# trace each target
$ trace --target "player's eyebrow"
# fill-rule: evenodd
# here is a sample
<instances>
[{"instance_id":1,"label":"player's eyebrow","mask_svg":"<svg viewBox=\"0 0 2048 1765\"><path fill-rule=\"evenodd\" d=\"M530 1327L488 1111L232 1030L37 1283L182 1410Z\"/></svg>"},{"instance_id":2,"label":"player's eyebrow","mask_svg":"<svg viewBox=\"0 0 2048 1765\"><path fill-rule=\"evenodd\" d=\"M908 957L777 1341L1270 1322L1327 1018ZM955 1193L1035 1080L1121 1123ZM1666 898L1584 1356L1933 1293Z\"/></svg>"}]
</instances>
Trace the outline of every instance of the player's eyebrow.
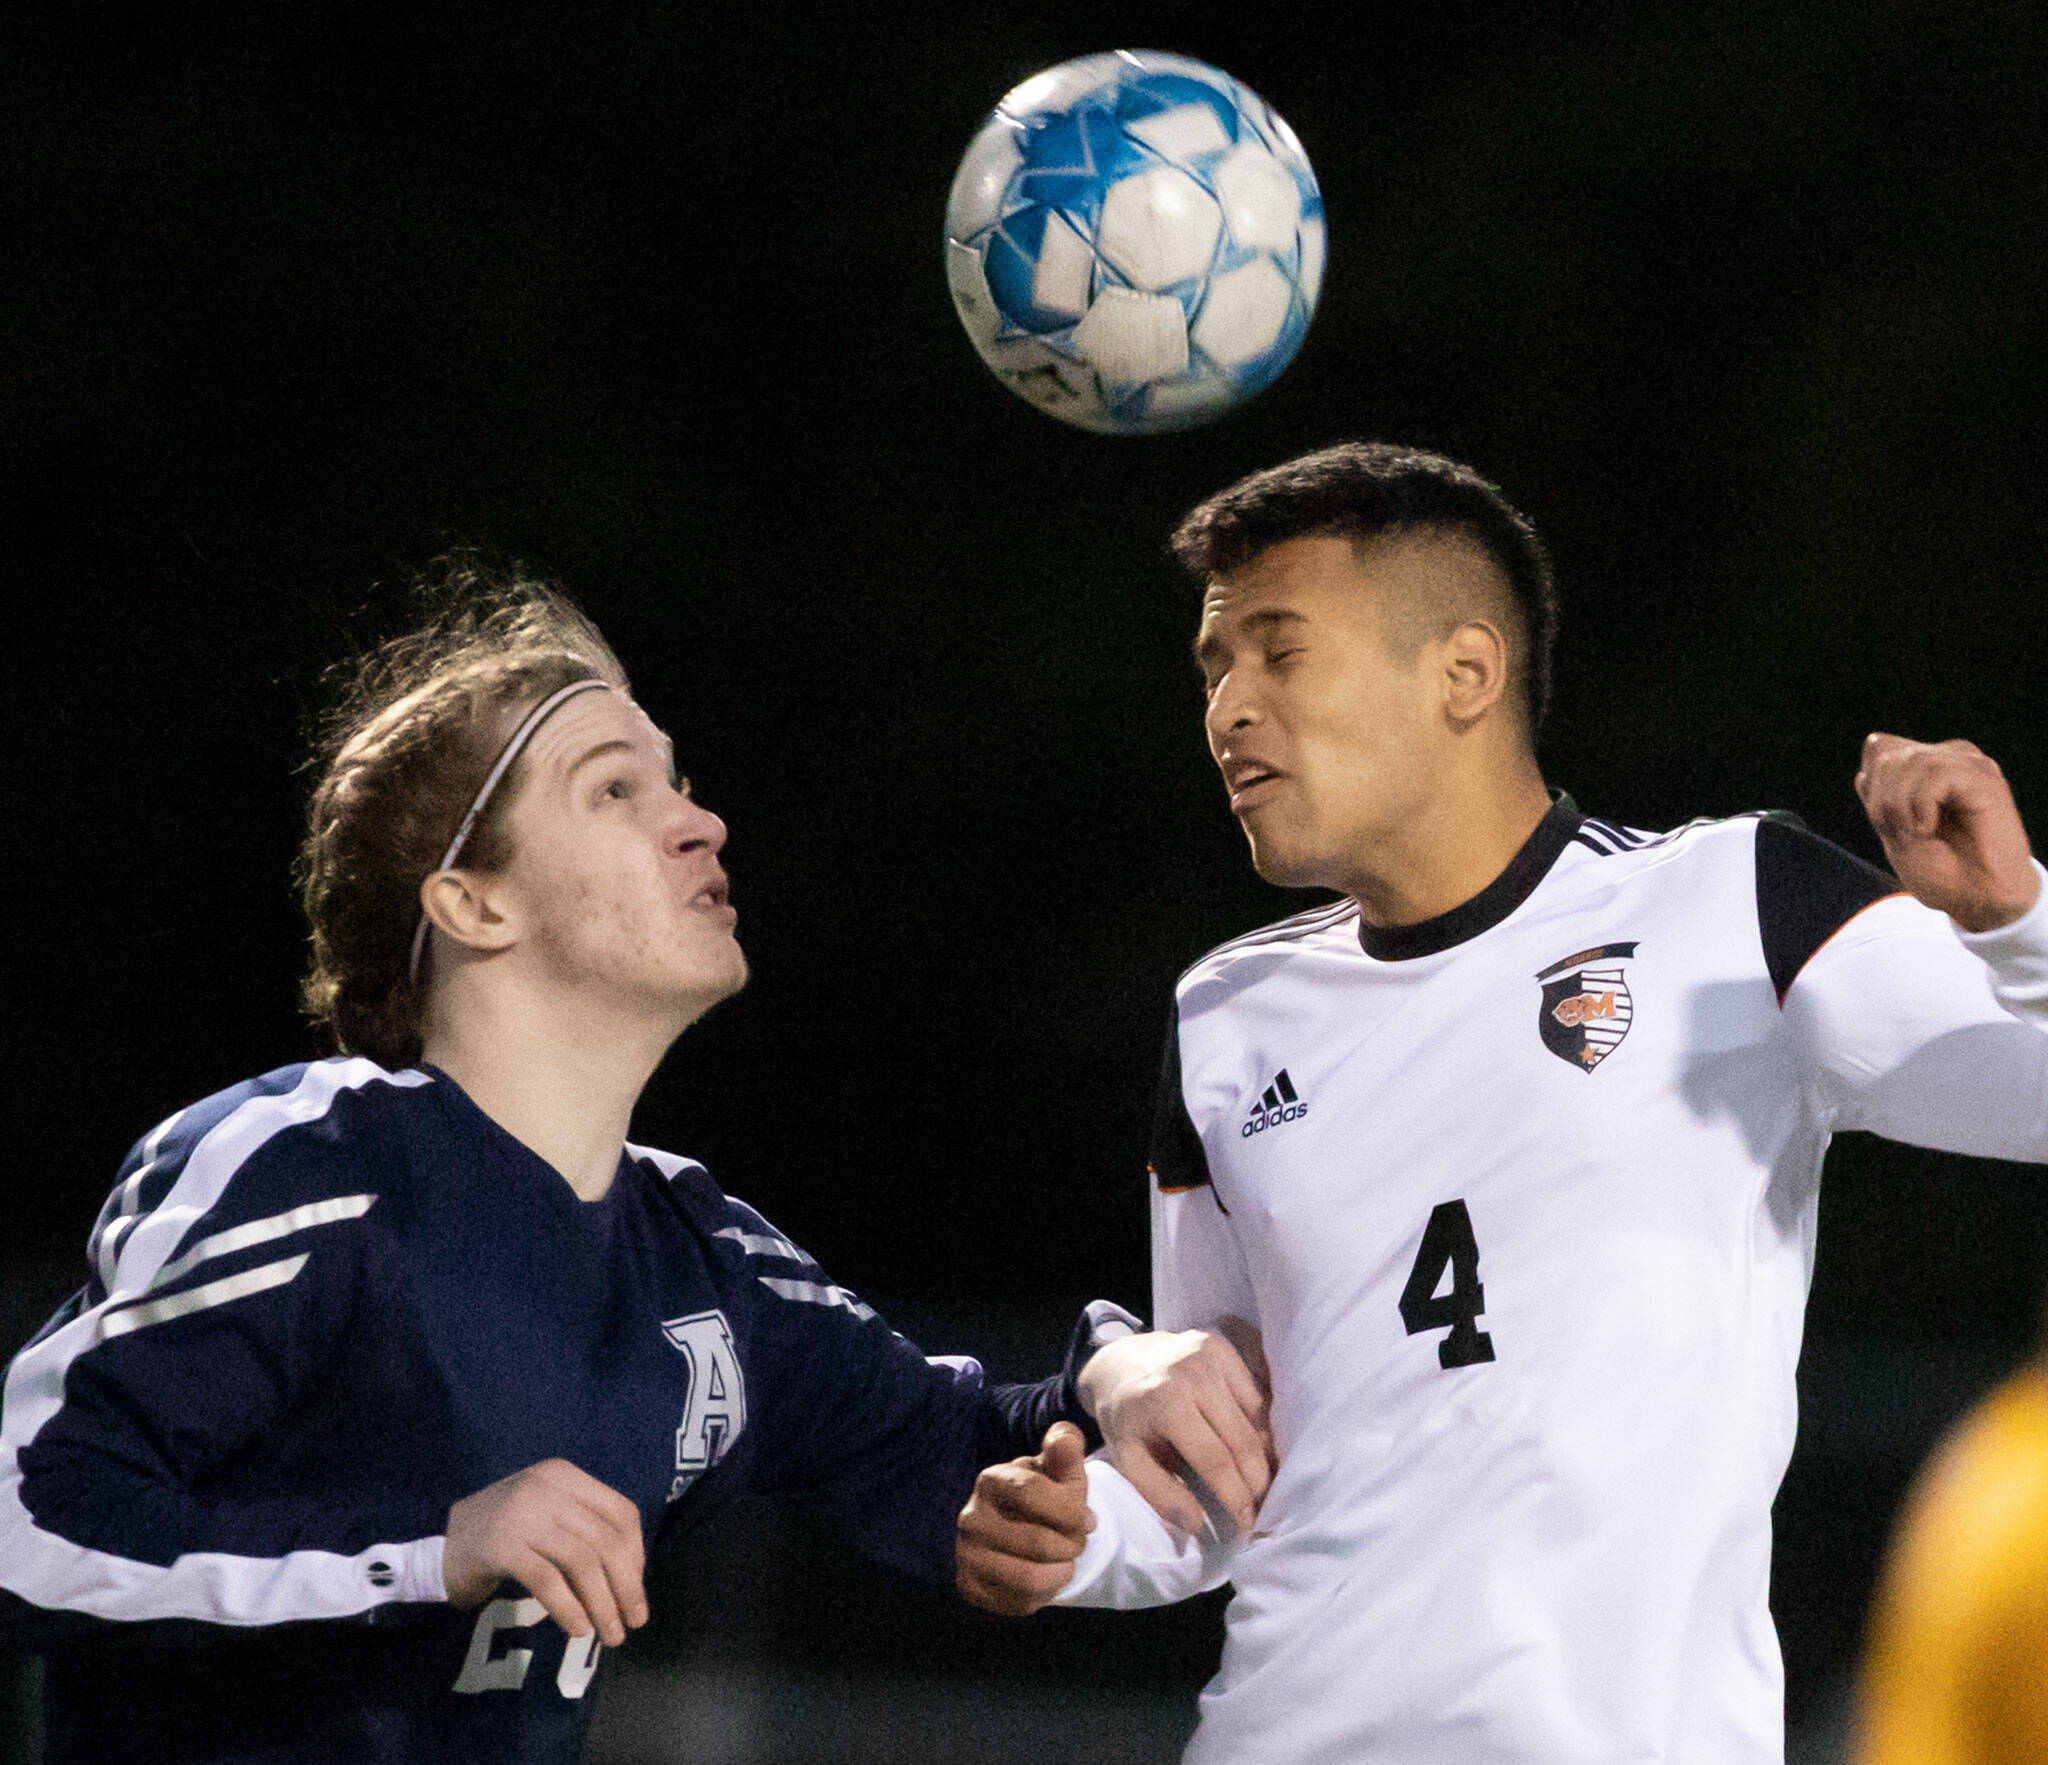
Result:
<instances>
[{"instance_id":1,"label":"player's eyebrow","mask_svg":"<svg viewBox=\"0 0 2048 1765\"><path fill-rule=\"evenodd\" d=\"M1306 615L1287 607L1274 607L1256 610L1238 619L1218 623L1234 623L1241 632L1251 634L1288 623L1307 623ZM1226 646L1219 631L1205 622L1191 646L1195 662L1206 672Z\"/></svg>"},{"instance_id":2,"label":"player's eyebrow","mask_svg":"<svg viewBox=\"0 0 2048 1765\"><path fill-rule=\"evenodd\" d=\"M622 752L629 754L634 751L633 744L621 738L612 738L598 744L587 750L571 765L567 776L573 778L586 765L609 754Z\"/></svg>"},{"instance_id":3,"label":"player's eyebrow","mask_svg":"<svg viewBox=\"0 0 2048 1765\"><path fill-rule=\"evenodd\" d=\"M640 752L636 744L623 738L614 737L599 743L584 752L569 768L566 778L572 780L583 767L593 761L615 753L633 755ZM669 737L657 731L657 738L661 747L667 775L672 785L687 790L687 782L678 780L676 773L673 746Z\"/></svg>"}]
</instances>

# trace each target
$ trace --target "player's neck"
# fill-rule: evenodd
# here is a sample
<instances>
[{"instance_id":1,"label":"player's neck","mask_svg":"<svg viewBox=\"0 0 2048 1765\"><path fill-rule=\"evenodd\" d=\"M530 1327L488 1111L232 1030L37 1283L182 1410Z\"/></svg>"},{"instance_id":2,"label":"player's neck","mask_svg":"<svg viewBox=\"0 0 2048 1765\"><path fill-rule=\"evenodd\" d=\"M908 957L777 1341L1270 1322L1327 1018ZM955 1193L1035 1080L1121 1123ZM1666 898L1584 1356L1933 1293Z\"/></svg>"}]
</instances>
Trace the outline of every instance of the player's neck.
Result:
<instances>
[{"instance_id":1,"label":"player's neck","mask_svg":"<svg viewBox=\"0 0 2048 1765\"><path fill-rule=\"evenodd\" d=\"M1551 808L1550 795L1533 758L1525 755L1520 764L1503 771L1450 779L1423 805L1358 856L1352 872L1340 886L1357 902L1366 924L1377 926L1415 925L1453 910L1480 893L1504 871Z\"/></svg>"},{"instance_id":2,"label":"player's neck","mask_svg":"<svg viewBox=\"0 0 2048 1765\"><path fill-rule=\"evenodd\" d=\"M439 1000L430 1018L423 1059L455 1080L483 1112L553 1167L583 1201L601 1200L613 1183L637 1099L676 1034L675 1025L635 1024L630 1013L595 1002L550 1000L544 1010L499 988L473 987L453 999Z\"/></svg>"}]
</instances>

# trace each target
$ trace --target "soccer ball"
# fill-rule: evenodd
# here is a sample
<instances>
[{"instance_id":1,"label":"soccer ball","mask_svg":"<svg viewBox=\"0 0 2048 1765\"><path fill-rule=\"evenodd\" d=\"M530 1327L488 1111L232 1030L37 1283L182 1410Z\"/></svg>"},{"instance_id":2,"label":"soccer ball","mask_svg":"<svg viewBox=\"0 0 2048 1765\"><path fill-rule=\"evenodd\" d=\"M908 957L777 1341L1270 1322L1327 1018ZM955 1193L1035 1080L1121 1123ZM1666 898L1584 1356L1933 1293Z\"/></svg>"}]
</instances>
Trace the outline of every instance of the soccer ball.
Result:
<instances>
[{"instance_id":1,"label":"soccer ball","mask_svg":"<svg viewBox=\"0 0 2048 1765\"><path fill-rule=\"evenodd\" d=\"M1001 381L1039 409L1083 428L1118 433L1154 433L1211 421L1269 384L1295 355L1315 308L1325 257L1323 206L1311 166L1289 126L1258 95L1217 69L1185 56L1119 51L1065 62L1025 80L1003 99L970 144L952 184L946 219L947 271L955 305L975 348Z\"/></svg>"}]
</instances>

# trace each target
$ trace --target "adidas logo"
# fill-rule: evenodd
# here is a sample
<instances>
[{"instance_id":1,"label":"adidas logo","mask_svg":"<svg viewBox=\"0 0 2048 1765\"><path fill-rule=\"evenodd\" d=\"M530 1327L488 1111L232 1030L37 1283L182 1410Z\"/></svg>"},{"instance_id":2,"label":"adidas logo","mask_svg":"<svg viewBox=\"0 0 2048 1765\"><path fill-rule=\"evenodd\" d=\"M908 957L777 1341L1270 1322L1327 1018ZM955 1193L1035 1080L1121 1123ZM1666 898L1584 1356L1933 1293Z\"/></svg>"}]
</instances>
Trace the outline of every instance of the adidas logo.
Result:
<instances>
[{"instance_id":1,"label":"adidas logo","mask_svg":"<svg viewBox=\"0 0 2048 1765\"><path fill-rule=\"evenodd\" d=\"M1241 1129L1241 1137L1249 1137L1306 1115L1308 1104L1299 1098L1284 1067L1259 1098Z\"/></svg>"}]
</instances>

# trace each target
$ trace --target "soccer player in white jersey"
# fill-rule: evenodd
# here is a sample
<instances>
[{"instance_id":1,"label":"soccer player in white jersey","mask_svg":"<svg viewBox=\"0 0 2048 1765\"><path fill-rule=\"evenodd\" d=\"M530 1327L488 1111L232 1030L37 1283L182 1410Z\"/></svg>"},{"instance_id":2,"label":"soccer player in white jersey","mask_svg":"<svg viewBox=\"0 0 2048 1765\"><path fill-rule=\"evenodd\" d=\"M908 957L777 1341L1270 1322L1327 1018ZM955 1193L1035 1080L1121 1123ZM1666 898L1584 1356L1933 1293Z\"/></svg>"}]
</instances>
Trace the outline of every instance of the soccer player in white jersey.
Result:
<instances>
[{"instance_id":1,"label":"soccer player in white jersey","mask_svg":"<svg viewBox=\"0 0 2048 1765\"><path fill-rule=\"evenodd\" d=\"M694 1162L625 1142L638 1093L683 1028L745 981L716 816L694 799L609 648L572 606L536 584L492 590L458 577L442 618L370 659L327 748L301 864L315 955L307 1002L349 1055L284 1067L178 1111L131 1152L91 1238L86 1285L11 1363L0 1402L0 1640L20 1629L49 1648L47 1723L51 1765L464 1761L556 1765L578 1753L608 1649L647 1617L644 1552L749 1489L826 1514L877 1560L947 1580L954 1572L954 1519L977 1467L1087 1425L1088 1394L1218 1476L1247 1507L1265 1487L1256 1391L1226 1346L1104 1330L1099 1306L1085 1313L1064 1373L1032 1386L992 1386L971 1361L929 1361Z\"/></svg>"},{"instance_id":2,"label":"soccer player in white jersey","mask_svg":"<svg viewBox=\"0 0 2048 1765\"><path fill-rule=\"evenodd\" d=\"M1211 951L1178 984L1152 1153L1155 1322L1163 1328L1255 1326L1270 1368L1278 1472L1250 1535L1174 1535L1138 1504L1109 1459L1081 1464L1074 1444L983 1473L961 1523L961 1581L988 1605L1148 1605L1233 1581L1221 1667L1204 1694L1189 1761L1504 1765L1764 1765L1782 1759L1782 1666L1768 1606L1771 1504L1794 1441L1795 1381L1824 1150L1838 1128L2029 1163L2048 1160L2048 918L2022 822L1998 768L1970 744L1869 737L1856 783L1897 877L1885 875L1774 814L1699 821L1656 836L1590 817L1544 784L1535 755L1554 615L1549 568L1531 526L1476 474L1436 455L1350 444L1255 475L1194 510L1174 546L1205 587L1198 639L1208 742L1261 876L1340 898Z\"/></svg>"}]
</instances>

